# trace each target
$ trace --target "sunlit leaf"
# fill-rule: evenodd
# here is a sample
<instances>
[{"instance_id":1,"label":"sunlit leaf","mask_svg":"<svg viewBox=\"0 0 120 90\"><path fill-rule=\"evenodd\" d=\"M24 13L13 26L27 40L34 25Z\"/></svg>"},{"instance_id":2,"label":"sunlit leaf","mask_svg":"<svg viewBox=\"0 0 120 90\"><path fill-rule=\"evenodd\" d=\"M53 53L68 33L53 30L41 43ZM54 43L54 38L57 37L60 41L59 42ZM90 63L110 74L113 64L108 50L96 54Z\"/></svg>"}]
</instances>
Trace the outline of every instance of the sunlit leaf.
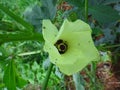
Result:
<instances>
[{"instance_id":1,"label":"sunlit leaf","mask_svg":"<svg viewBox=\"0 0 120 90\"><path fill-rule=\"evenodd\" d=\"M38 63L35 61L34 62L32 66L32 70L34 71L37 71L40 67Z\"/></svg>"},{"instance_id":2,"label":"sunlit leaf","mask_svg":"<svg viewBox=\"0 0 120 90\"><path fill-rule=\"evenodd\" d=\"M5 71L4 74L3 81L5 84L5 85L8 89L9 90L16 90L16 74L15 76L16 72L15 65L14 64L14 60L10 60L8 66L7 66Z\"/></svg>"}]
</instances>

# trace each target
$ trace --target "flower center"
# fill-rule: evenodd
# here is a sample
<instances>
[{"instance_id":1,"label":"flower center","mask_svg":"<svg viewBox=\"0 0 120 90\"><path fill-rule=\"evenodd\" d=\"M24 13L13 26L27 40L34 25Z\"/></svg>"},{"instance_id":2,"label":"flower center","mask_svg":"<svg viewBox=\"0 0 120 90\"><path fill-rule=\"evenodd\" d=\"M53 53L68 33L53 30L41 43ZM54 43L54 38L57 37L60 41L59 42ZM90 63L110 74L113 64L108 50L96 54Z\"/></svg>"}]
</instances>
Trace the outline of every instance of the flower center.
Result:
<instances>
[{"instance_id":1,"label":"flower center","mask_svg":"<svg viewBox=\"0 0 120 90\"><path fill-rule=\"evenodd\" d=\"M62 42L59 46L60 50L65 50L66 49L66 45L63 43Z\"/></svg>"},{"instance_id":2,"label":"flower center","mask_svg":"<svg viewBox=\"0 0 120 90\"><path fill-rule=\"evenodd\" d=\"M54 44L58 50L60 54L64 54L67 50L67 46L66 42L60 39Z\"/></svg>"}]
</instances>

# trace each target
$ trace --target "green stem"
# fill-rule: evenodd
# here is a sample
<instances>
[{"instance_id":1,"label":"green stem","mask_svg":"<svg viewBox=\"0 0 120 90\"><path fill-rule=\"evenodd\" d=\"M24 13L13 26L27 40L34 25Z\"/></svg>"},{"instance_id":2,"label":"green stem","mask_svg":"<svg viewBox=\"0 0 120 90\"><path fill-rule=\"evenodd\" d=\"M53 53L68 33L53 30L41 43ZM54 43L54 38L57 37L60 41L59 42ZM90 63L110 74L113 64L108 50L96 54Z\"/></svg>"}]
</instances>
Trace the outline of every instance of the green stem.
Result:
<instances>
[{"instance_id":1,"label":"green stem","mask_svg":"<svg viewBox=\"0 0 120 90\"><path fill-rule=\"evenodd\" d=\"M98 50L103 50L113 48L120 47L120 44L116 44L116 45L104 46L96 46Z\"/></svg>"},{"instance_id":2,"label":"green stem","mask_svg":"<svg viewBox=\"0 0 120 90\"><path fill-rule=\"evenodd\" d=\"M120 44L116 44L118 45L113 45L102 47L105 48L112 48L119 47L120 45Z\"/></svg>"},{"instance_id":3,"label":"green stem","mask_svg":"<svg viewBox=\"0 0 120 90\"><path fill-rule=\"evenodd\" d=\"M85 21L88 22L88 0L85 0Z\"/></svg>"},{"instance_id":4,"label":"green stem","mask_svg":"<svg viewBox=\"0 0 120 90\"><path fill-rule=\"evenodd\" d=\"M53 66L52 62L51 64L50 62L50 66L49 66L47 74L45 79L43 83L42 90L46 90L49 79Z\"/></svg>"},{"instance_id":5,"label":"green stem","mask_svg":"<svg viewBox=\"0 0 120 90\"><path fill-rule=\"evenodd\" d=\"M33 26L28 23L18 16L13 13L6 7L2 4L0 4L0 9L8 15L17 22L19 23L29 30L33 31L31 30L33 30Z\"/></svg>"},{"instance_id":6,"label":"green stem","mask_svg":"<svg viewBox=\"0 0 120 90\"><path fill-rule=\"evenodd\" d=\"M41 53L41 50L36 51L26 52L18 54L18 56L24 56L36 54Z\"/></svg>"},{"instance_id":7,"label":"green stem","mask_svg":"<svg viewBox=\"0 0 120 90\"><path fill-rule=\"evenodd\" d=\"M42 34L37 33L33 33L25 32L23 33L9 34L0 34L0 44L8 42L16 41L20 41L33 40L44 42L44 40Z\"/></svg>"}]
</instances>

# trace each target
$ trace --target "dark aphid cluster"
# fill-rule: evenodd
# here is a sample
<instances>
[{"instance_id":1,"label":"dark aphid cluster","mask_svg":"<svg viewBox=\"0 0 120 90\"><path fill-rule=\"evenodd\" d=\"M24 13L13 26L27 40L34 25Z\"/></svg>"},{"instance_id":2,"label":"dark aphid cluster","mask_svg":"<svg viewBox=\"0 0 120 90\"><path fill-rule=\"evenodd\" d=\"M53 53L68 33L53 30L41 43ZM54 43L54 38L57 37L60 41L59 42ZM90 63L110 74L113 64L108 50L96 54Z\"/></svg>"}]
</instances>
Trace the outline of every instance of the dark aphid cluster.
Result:
<instances>
[{"instance_id":1,"label":"dark aphid cluster","mask_svg":"<svg viewBox=\"0 0 120 90\"><path fill-rule=\"evenodd\" d=\"M60 39L54 44L58 50L60 54L64 54L67 50L68 46L67 46L66 42L61 39Z\"/></svg>"}]
</instances>

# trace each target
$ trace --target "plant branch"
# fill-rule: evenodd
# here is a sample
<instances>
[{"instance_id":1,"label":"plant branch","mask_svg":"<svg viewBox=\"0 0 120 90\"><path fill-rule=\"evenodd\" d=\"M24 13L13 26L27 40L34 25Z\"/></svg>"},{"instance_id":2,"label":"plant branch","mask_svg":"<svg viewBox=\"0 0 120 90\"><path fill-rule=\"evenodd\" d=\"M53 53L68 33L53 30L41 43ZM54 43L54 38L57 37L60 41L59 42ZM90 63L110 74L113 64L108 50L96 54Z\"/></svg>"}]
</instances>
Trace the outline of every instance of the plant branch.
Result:
<instances>
[{"instance_id":1,"label":"plant branch","mask_svg":"<svg viewBox=\"0 0 120 90\"><path fill-rule=\"evenodd\" d=\"M85 0L85 20L87 24L88 21L88 0Z\"/></svg>"},{"instance_id":2,"label":"plant branch","mask_svg":"<svg viewBox=\"0 0 120 90\"><path fill-rule=\"evenodd\" d=\"M47 74L45 79L43 83L42 90L46 90L49 79L53 66L52 62L51 64L50 62L50 66L49 66Z\"/></svg>"},{"instance_id":3,"label":"plant branch","mask_svg":"<svg viewBox=\"0 0 120 90\"><path fill-rule=\"evenodd\" d=\"M36 51L26 52L18 54L18 56L24 56L36 54L41 53L41 50Z\"/></svg>"},{"instance_id":4,"label":"plant branch","mask_svg":"<svg viewBox=\"0 0 120 90\"><path fill-rule=\"evenodd\" d=\"M116 44L118 45L113 45L102 47L105 48L112 48L119 47L120 45L120 44Z\"/></svg>"}]
</instances>

